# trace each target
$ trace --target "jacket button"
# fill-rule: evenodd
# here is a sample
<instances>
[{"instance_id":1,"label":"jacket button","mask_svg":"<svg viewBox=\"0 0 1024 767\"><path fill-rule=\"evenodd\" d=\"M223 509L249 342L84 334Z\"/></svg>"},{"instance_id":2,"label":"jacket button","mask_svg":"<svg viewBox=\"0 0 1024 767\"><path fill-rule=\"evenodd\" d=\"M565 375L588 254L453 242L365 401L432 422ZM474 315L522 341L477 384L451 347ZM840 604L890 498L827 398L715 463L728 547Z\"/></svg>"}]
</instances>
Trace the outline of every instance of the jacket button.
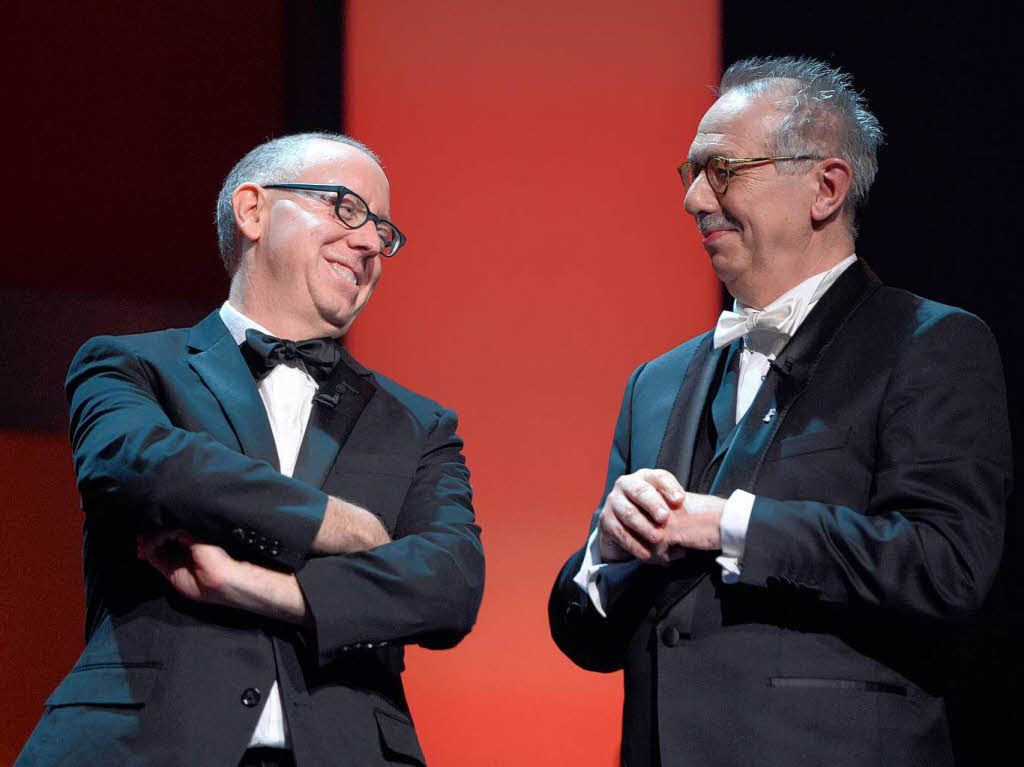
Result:
<instances>
[{"instance_id":1,"label":"jacket button","mask_svg":"<svg viewBox=\"0 0 1024 767\"><path fill-rule=\"evenodd\" d=\"M245 531L241 527L236 527L231 531L233 536L239 541L244 542L246 537Z\"/></svg>"},{"instance_id":2,"label":"jacket button","mask_svg":"<svg viewBox=\"0 0 1024 767\"><path fill-rule=\"evenodd\" d=\"M259 688L246 688L240 696L241 703L246 707L253 707L257 705L261 698L261 694Z\"/></svg>"},{"instance_id":3,"label":"jacket button","mask_svg":"<svg viewBox=\"0 0 1024 767\"><path fill-rule=\"evenodd\" d=\"M678 645L680 640L680 633L676 627L672 626L668 626L662 630L662 640L665 645L671 647Z\"/></svg>"}]
</instances>

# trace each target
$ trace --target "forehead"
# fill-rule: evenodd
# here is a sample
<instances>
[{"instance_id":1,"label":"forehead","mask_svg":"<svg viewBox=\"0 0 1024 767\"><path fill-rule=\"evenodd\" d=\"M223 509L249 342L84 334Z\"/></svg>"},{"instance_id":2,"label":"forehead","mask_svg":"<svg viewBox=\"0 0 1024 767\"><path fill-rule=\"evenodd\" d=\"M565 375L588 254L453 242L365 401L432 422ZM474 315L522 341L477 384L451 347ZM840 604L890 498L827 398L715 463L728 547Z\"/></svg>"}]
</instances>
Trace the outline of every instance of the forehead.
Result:
<instances>
[{"instance_id":1,"label":"forehead","mask_svg":"<svg viewBox=\"0 0 1024 767\"><path fill-rule=\"evenodd\" d=\"M702 163L710 156L741 157L762 156L766 150L771 132L781 115L770 98L752 97L741 90L734 90L724 95L715 102L702 119L689 151L688 158L691 162Z\"/></svg>"},{"instance_id":2,"label":"forehead","mask_svg":"<svg viewBox=\"0 0 1024 767\"><path fill-rule=\"evenodd\" d=\"M348 187L363 197L374 211L386 211L389 206L390 188L388 180L380 166L371 158L359 149L335 142L319 141L311 144L306 151L306 166L295 181L302 182L341 185Z\"/></svg>"}]
</instances>

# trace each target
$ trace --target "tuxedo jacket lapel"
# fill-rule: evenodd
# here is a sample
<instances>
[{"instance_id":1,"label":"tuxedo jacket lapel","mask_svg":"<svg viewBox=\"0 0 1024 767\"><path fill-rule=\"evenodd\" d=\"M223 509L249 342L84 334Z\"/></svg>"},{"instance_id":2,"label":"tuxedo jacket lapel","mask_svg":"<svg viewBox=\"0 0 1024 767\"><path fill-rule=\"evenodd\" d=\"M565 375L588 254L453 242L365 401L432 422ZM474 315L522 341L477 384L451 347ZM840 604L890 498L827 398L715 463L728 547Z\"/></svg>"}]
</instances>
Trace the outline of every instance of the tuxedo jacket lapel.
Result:
<instances>
[{"instance_id":1,"label":"tuxedo jacket lapel","mask_svg":"<svg viewBox=\"0 0 1024 767\"><path fill-rule=\"evenodd\" d=\"M315 487L321 487L341 448L346 442L360 417L377 390L370 371L360 365L344 351L341 360L335 367L331 374L321 385L317 394L314 398L310 417L298 455L293 477Z\"/></svg>"},{"instance_id":2,"label":"tuxedo jacket lapel","mask_svg":"<svg viewBox=\"0 0 1024 767\"><path fill-rule=\"evenodd\" d=\"M684 487L690 474L694 453L694 449L705 403L708 398L722 350L714 350L712 344L713 336L709 332L701 341L685 372L669 416L655 466L673 473Z\"/></svg>"},{"instance_id":3,"label":"tuxedo jacket lapel","mask_svg":"<svg viewBox=\"0 0 1024 767\"><path fill-rule=\"evenodd\" d=\"M696 443L706 402L715 395L711 388L724 350L714 350L712 333L708 333L701 341L687 368L671 411L655 467L669 471L675 475L685 489L691 472ZM699 583L708 572L708 560L703 555L686 556L665 568L649 568L648 587L654 590L651 599L658 619ZM693 617L691 609L686 615L676 615L677 623L685 634Z\"/></svg>"},{"instance_id":4,"label":"tuxedo jacket lapel","mask_svg":"<svg viewBox=\"0 0 1024 767\"><path fill-rule=\"evenodd\" d=\"M752 492L765 453L781 427L791 406L803 392L820 360L826 353L852 312L881 285L863 261L857 261L846 270L820 300L772 365L757 395L739 424L710 490L711 495L728 496L733 490L741 488Z\"/></svg>"},{"instance_id":5,"label":"tuxedo jacket lapel","mask_svg":"<svg viewBox=\"0 0 1024 767\"><path fill-rule=\"evenodd\" d=\"M214 311L190 331L188 340L191 351L188 362L219 402L244 454L253 458L266 460L279 470L279 463L276 447L264 406L251 373L234 340L221 319L218 312Z\"/></svg>"}]
</instances>

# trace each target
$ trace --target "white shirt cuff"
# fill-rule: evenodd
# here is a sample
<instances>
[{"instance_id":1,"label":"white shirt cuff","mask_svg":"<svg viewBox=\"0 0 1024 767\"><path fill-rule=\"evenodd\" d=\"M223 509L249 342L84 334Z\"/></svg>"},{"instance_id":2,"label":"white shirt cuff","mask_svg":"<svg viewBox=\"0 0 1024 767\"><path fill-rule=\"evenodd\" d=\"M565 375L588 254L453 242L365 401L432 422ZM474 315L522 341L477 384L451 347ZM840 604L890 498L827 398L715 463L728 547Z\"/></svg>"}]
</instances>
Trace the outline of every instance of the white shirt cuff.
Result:
<instances>
[{"instance_id":1,"label":"white shirt cuff","mask_svg":"<svg viewBox=\"0 0 1024 767\"><path fill-rule=\"evenodd\" d=\"M603 617L607 617L606 610L614 599L620 593L624 583L631 574L640 566L640 562L636 560L618 563L602 563L600 556L598 538L598 530L595 528L588 541L583 561L573 580L588 597L596 610Z\"/></svg>"},{"instance_id":2,"label":"white shirt cuff","mask_svg":"<svg viewBox=\"0 0 1024 767\"><path fill-rule=\"evenodd\" d=\"M715 559L722 568L723 583L737 583L740 575L740 562L745 550L745 541L755 496L743 490L736 489L726 501L720 522L722 555Z\"/></svg>"}]
</instances>

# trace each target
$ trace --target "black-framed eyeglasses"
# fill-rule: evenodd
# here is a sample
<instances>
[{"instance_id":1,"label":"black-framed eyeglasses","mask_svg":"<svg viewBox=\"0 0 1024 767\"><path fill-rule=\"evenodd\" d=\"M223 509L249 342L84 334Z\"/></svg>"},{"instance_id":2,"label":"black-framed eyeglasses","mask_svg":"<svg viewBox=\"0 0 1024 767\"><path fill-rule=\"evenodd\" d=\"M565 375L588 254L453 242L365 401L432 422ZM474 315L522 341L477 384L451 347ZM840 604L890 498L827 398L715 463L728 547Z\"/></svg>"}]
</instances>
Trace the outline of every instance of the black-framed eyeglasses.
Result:
<instances>
[{"instance_id":1,"label":"black-framed eyeglasses","mask_svg":"<svg viewBox=\"0 0 1024 767\"><path fill-rule=\"evenodd\" d=\"M368 221L372 221L375 225L381 244L381 254L387 257L393 257L406 242L406 238L393 223L371 212L365 200L354 191L344 186L338 185L290 183L262 185L266 189L280 189L306 191L329 192L334 194L333 206L336 217L347 228L358 229Z\"/></svg>"},{"instance_id":2,"label":"black-framed eyeglasses","mask_svg":"<svg viewBox=\"0 0 1024 767\"><path fill-rule=\"evenodd\" d=\"M682 163L678 169L684 188L684 193L688 191L699 175L703 171L712 190L720 195L725 194L732 179L735 174L735 168L742 166L787 161L812 160L820 160L825 158L814 156L780 156L749 158L728 158L721 156L711 156L703 166L688 161Z\"/></svg>"}]
</instances>

